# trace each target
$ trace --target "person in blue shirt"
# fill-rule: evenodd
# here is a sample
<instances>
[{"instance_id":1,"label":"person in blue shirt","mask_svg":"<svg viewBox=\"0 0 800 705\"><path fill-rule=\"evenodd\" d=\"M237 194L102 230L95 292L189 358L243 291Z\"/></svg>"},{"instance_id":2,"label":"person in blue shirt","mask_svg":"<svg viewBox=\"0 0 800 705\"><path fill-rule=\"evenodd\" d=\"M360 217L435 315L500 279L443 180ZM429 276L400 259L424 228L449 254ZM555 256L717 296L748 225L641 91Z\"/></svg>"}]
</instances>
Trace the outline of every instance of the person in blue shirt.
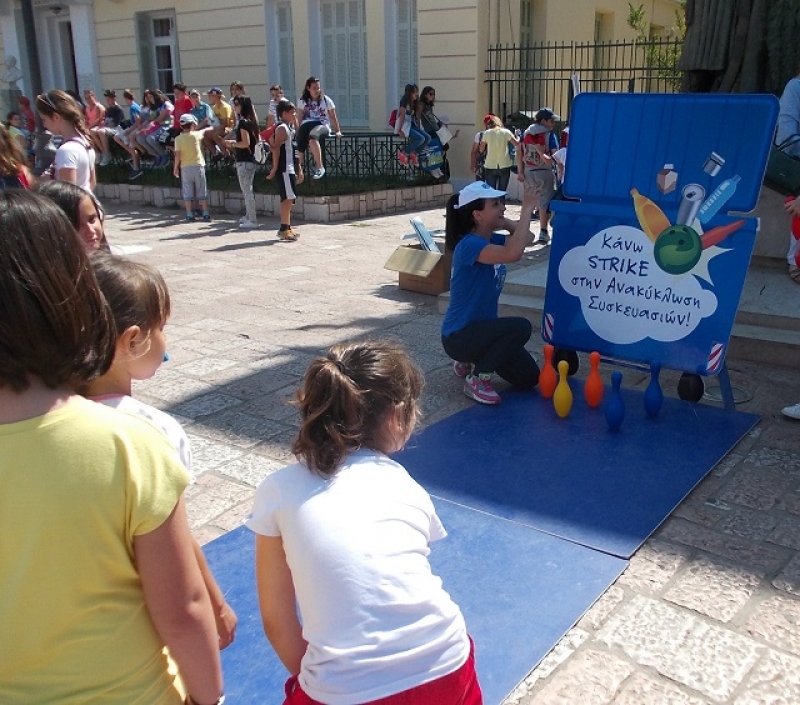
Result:
<instances>
[{"instance_id":1,"label":"person in blue shirt","mask_svg":"<svg viewBox=\"0 0 800 705\"><path fill-rule=\"evenodd\" d=\"M455 361L454 373L465 379L463 390L465 395L483 404L498 404L501 398L491 385L494 372L516 388L533 389L539 382L539 366L525 347L532 334L532 324L523 317L498 317L498 303L506 272L506 264L520 260L526 247L532 243L534 236L530 229L531 214L537 201L535 194L525 191L519 221L505 218L505 192L494 189L485 183L475 181L451 197L446 207L446 248L453 252L450 303L441 328L442 343L445 351ZM496 231L507 231L507 236Z\"/></svg>"}]
</instances>

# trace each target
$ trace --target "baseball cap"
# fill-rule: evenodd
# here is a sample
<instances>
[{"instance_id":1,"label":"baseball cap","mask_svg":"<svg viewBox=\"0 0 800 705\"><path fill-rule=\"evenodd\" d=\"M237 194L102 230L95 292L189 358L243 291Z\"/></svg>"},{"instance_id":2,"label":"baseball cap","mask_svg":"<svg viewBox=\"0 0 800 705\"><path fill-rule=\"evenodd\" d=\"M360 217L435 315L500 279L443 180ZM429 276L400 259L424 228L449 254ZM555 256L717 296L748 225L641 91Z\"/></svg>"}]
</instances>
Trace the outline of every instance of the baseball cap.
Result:
<instances>
[{"instance_id":1,"label":"baseball cap","mask_svg":"<svg viewBox=\"0 0 800 705\"><path fill-rule=\"evenodd\" d=\"M545 120L553 119L557 121L561 120L561 117L548 108L542 108L537 111L534 117L535 122L539 122Z\"/></svg>"},{"instance_id":2,"label":"baseball cap","mask_svg":"<svg viewBox=\"0 0 800 705\"><path fill-rule=\"evenodd\" d=\"M181 116L179 121L181 125L197 124L197 119L193 114L189 113L185 113Z\"/></svg>"},{"instance_id":3,"label":"baseball cap","mask_svg":"<svg viewBox=\"0 0 800 705\"><path fill-rule=\"evenodd\" d=\"M215 94L220 95L224 95L224 94L221 88L217 87L211 87L207 92L208 95Z\"/></svg>"},{"instance_id":4,"label":"baseball cap","mask_svg":"<svg viewBox=\"0 0 800 705\"><path fill-rule=\"evenodd\" d=\"M109 89L104 91L103 95L107 97L116 97L116 91Z\"/></svg>"},{"instance_id":5,"label":"baseball cap","mask_svg":"<svg viewBox=\"0 0 800 705\"><path fill-rule=\"evenodd\" d=\"M200 96L200 92L196 89L191 89L188 94L188 95L193 96L195 95Z\"/></svg>"},{"instance_id":6,"label":"baseball cap","mask_svg":"<svg viewBox=\"0 0 800 705\"><path fill-rule=\"evenodd\" d=\"M486 114L483 119L483 123L485 124L488 122L494 122L497 118L495 115L491 114Z\"/></svg>"},{"instance_id":7,"label":"baseball cap","mask_svg":"<svg viewBox=\"0 0 800 705\"><path fill-rule=\"evenodd\" d=\"M463 207L474 201L481 199L501 198L506 196L506 192L494 189L484 182L475 181L462 189L459 193L457 209Z\"/></svg>"}]
</instances>

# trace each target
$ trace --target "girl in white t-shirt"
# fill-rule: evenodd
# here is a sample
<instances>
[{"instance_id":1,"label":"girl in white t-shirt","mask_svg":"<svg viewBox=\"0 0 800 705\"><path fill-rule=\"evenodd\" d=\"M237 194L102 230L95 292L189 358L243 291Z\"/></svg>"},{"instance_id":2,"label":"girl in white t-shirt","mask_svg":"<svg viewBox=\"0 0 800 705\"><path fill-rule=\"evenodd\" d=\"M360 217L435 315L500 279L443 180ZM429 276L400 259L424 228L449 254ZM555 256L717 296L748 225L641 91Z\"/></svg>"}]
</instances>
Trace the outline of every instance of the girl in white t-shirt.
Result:
<instances>
[{"instance_id":1,"label":"girl in white t-shirt","mask_svg":"<svg viewBox=\"0 0 800 705\"><path fill-rule=\"evenodd\" d=\"M422 705L479 705L483 700L474 667L474 655L462 614L428 564L429 543L446 536L428 493L389 455L402 449L415 427L424 378L399 345L382 340L337 345L311 363L297 396L302 425L292 448L299 461L267 476L257 489L252 514L245 524L256 533L256 571L262 620L267 637L289 673L285 705L350 705L354 703L391 705L412 702Z\"/></svg>"},{"instance_id":2,"label":"girl in white t-shirt","mask_svg":"<svg viewBox=\"0 0 800 705\"><path fill-rule=\"evenodd\" d=\"M53 134L62 136L62 142L56 153L50 175L54 179L72 182L87 190L93 190L96 184L95 163L95 152L91 145L83 113L79 105L69 94L59 90L52 90L37 96L36 106L42 120L44 128Z\"/></svg>"},{"instance_id":3,"label":"girl in white t-shirt","mask_svg":"<svg viewBox=\"0 0 800 705\"><path fill-rule=\"evenodd\" d=\"M114 320L117 336L114 358L109 370L81 390L84 396L113 408L142 417L161 430L173 446L184 467L192 473L192 458L188 437L179 423L171 416L132 397L132 381L151 378L165 359L166 342L163 330L170 314L170 298L166 283L160 273L152 267L123 257L95 251L91 257L92 268L99 287L109 306ZM238 620L214 578L196 539L192 538L193 550L212 604L221 648L225 648L233 641Z\"/></svg>"},{"instance_id":4,"label":"girl in white t-shirt","mask_svg":"<svg viewBox=\"0 0 800 705\"><path fill-rule=\"evenodd\" d=\"M321 151L321 142L333 133L337 138L342 136L334 102L322 92L320 80L312 76L307 79L303 93L297 104L297 109L300 125L297 134L297 146L301 163L304 163L304 156L306 149L310 147L315 166L311 170L312 179L320 179L325 173Z\"/></svg>"}]
</instances>

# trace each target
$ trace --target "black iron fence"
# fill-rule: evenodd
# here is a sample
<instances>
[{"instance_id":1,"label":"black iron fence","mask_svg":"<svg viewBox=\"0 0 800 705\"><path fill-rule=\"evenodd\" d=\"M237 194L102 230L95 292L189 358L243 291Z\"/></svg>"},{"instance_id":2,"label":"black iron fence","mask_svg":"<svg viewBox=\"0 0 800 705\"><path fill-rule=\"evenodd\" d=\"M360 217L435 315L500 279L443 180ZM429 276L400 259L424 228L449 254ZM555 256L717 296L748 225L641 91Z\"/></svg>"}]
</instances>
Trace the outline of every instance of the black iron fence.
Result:
<instances>
[{"instance_id":1,"label":"black iron fence","mask_svg":"<svg viewBox=\"0 0 800 705\"><path fill-rule=\"evenodd\" d=\"M679 90L682 74L677 68L682 44L674 39L644 42L632 41L610 42L537 43L529 46L507 45L494 45L489 47L486 79L489 84L490 105L493 112L503 117L518 113L531 113L544 106L549 107L564 118L568 118L572 100L576 92L675 92Z\"/></svg>"},{"instance_id":2,"label":"black iron fence","mask_svg":"<svg viewBox=\"0 0 800 705\"><path fill-rule=\"evenodd\" d=\"M322 152L326 171L323 178L316 180L311 178L313 162L310 151L306 151L304 164L305 182L297 188L300 195L332 195L430 183L434 181L433 177L416 167L402 167L396 156L398 149L404 145L404 141L391 133L348 132L339 138L330 137L323 141ZM239 189L233 161L228 159L208 163L206 171L210 188ZM114 159L110 165L98 168L98 177L102 182L124 183L129 181L130 168L126 161L128 155L114 145L113 150ZM174 186L177 182L172 175L172 164L156 168L150 160L142 160L143 173L134 182L141 185ZM264 178L270 170L271 163L258 164L255 185L258 192L278 192L277 184ZM442 171L449 173L446 164Z\"/></svg>"}]
</instances>

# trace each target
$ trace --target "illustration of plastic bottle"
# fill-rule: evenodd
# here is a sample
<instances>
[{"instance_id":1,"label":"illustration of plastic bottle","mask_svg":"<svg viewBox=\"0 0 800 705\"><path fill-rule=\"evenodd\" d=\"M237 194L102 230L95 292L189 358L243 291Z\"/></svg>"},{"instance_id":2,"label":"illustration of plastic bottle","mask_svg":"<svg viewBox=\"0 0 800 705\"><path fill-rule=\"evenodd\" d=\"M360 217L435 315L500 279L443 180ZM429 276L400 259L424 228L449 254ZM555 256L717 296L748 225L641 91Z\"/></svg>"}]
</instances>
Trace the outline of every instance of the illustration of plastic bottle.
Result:
<instances>
[{"instance_id":1,"label":"illustration of plastic bottle","mask_svg":"<svg viewBox=\"0 0 800 705\"><path fill-rule=\"evenodd\" d=\"M697 216L701 223L705 224L711 220L729 200L732 197L741 178L738 174L721 183L706 200L699 209Z\"/></svg>"}]
</instances>

